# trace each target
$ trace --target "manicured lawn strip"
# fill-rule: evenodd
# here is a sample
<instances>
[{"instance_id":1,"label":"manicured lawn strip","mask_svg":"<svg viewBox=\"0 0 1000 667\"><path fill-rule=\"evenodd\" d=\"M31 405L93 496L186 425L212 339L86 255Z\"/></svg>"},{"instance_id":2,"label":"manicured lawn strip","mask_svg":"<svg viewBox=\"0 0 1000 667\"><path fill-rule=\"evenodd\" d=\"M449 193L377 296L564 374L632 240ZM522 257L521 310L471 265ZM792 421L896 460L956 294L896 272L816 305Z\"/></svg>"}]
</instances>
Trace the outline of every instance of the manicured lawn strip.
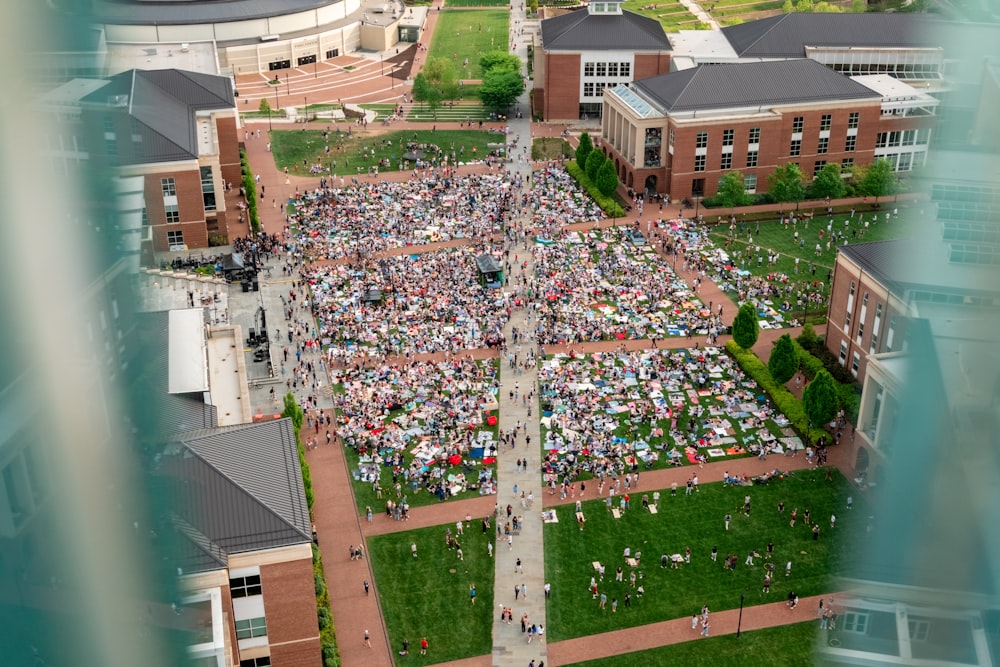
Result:
<instances>
[{"instance_id":1,"label":"manicured lawn strip","mask_svg":"<svg viewBox=\"0 0 1000 667\"><path fill-rule=\"evenodd\" d=\"M605 509L603 499L584 502L585 530L579 531L571 505L558 508L559 523L545 525L546 580L552 584L552 597L547 607L548 633L552 641L566 639L677 618L689 617L705 604L712 610L738 608L740 592L746 594L746 606L785 600L792 589L803 597L828 591L840 564L851 552L846 534L869 515L856 496L854 510L845 511L845 498L852 493L847 481L833 468L831 481L825 481L825 469L794 472L765 486L725 487L720 483L702 484L700 492L687 497L681 487L676 498L661 490L660 512L654 516L641 508L641 495L653 489L632 490L631 508L618 521ZM638 573L644 574L645 597L637 600L634 590L631 609L623 606L630 571L622 556L625 546L643 553ZM775 575L770 594L761 593L765 559L756 559L754 568L743 565L749 551L754 550L763 555L769 539L774 542ZM607 609L601 610L588 589L595 560L606 565L606 576L598 588L608 596ZM681 564L680 569L660 568L660 554L684 553L686 545L692 549L691 564ZM804 525L801 514L807 507L821 528L820 541L813 541L811 529ZM721 560L726 553L736 553L739 562L735 571L724 571ZM745 495L750 494L754 511L748 519L740 509ZM789 513L797 506L800 516L794 528L789 526ZM615 570L620 564L625 571L624 582L615 582ZM718 563L710 560L712 546L719 548ZM732 514L730 530L724 531L723 517ZM838 515L836 529L828 527L831 513ZM611 613L611 598L619 599L618 613ZM793 562L790 578L783 574L787 560ZM784 514L777 513L777 502L785 502ZM777 469L781 467L782 457L771 457Z\"/></svg>"},{"instance_id":2,"label":"manicured lawn strip","mask_svg":"<svg viewBox=\"0 0 1000 667\"><path fill-rule=\"evenodd\" d=\"M741 665L798 666L814 664L813 651L816 635L817 624L811 621L741 633L739 640L731 635L716 637L700 638L687 642L595 660L577 663L566 667L661 667L665 665L682 665L686 667L717 667L721 665Z\"/></svg>"},{"instance_id":3,"label":"manicured lawn strip","mask_svg":"<svg viewBox=\"0 0 1000 667\"><path fill-rule=\"evenodd\" d=\"M464 8L495 7L507 7L511 4L506 0L445 0L445 7L449 8L453 7Z\"/></svg>"},{"instance_id":4,"label":"manicured lawn strip","mask_svg":"<svg viewBox=\"0 0 1000 667\"><path fill-rule=\"evenodd\" d=\"M399 664L424 665L487 654L492 650L491 618L493 603L494 561L488 556L487 541L495 538L495 526L483 535L479 517L474 517L463 536L457 538L463 549L464 561L457 560L456 550L447 550L445 543L445 529L450 528L455 535L455 525L440 526L373 537L368 540L368 554L372 563L380 601L394 652L399 653L404 637L410 640L409 656L395 658ZM420 639L426 635L430 647L426 656L419 655ZM469 584L475 584L477 595L475 606L470 603ZM418 558L411 557L411 546L414 542L418 548Z\"/></svg>"},{"instance_id":5,"label":"manicured lawn strip","mask_svg":"<svg viewBox=\"0 0 1000 667\"><path fill-rule=\"evenodd\" d=\"M378 165L380 159L390 159L390 167L380 167L380 172L397 170L408 142L435 146L449 153L454 150L459 161L473 160L472 148L476 147L476 159L483 159L490 150L489 143L503 143L504 136L477 130L404 130L376 133L351 126L351 134L332 132L324 139L322 130L277 130L270 133L273 154L277 168L281 170L287 167L290 173L306 175L312 165L322 165L324 172L329 167L333 173L347 174L364 173L371 167ZM464 155L457 155L461 146L465 147ZM330 153L325 152L325 145L330 145Z\"/></svg>"},{"instance_id":6,"label":"manicured lawn strip","mask_svg":"<svg viewBox=\"0 0 1000 667\"><path fill-rule=\"evenodd\" d=\"M671 0L656 2L649 2L642 0L625 0L622 5L623 9L631 12L650 17L660 22L664 29L671 32L681 29L693 29L698 22L697 18L692 14L677 0Z\"/></svg>"},{"instance_id":7,"label":"manicured lawn strip","mask_svg":"<svg viewBox=\"0 0 1000 667\"><path fill-rule=\"evenodd\" d=\"M575 155L569 142L560 137L543 137L541 138L535 138L532 143L532 159L541 160L557 159L561 156L571 158Z\"/></svg>"},{"instance_id":8,"label":"manicured lawn strip","mask_svg":"<svg viewBox=\"0 0 1000 667\"><path fill-rule=\"evenodd\" d=\"M836 261L837 247L833 245L827 250L829 216L817 213L806 230L804 221L799 221L796 228L789 225L787 229L777 220L755 223L747 222L742 224L738 221L735 239L730 240L726 213L711 211L705 214L705 220L714 223L717 216L722 215L722 224L713 224L710 236L717 247L724 247L729 240L727 251L736 265L756 276L764 276L775 273L784 274L795 289L789 299L793 309L786 318L801 316L804 310L796 303L795 293L805 289L812 280L823 282L824 305L810 305L810 318L817 313L826 313L825 301L829 296L830 281L827 276ZM912 233L910 224L903 219L893 216L889 223L884 222L885 211L891 212L892 206L886 205L879 214L879 223L870 224L862 239L852 235L851 230L861 230L858 213L851 221L847 232L850 243L863 243L908 237ZM833 230L844 234L844 222L852 217L848 214L834 215ZM766 254L769 249L781 253L777 264L768 267ZM800 258L798 275L794 274L794 259ZM862 219L872 221L872 212L865 212ZM817 257L815 250L816 243L821 243L821 254ZM794 236L796 229L803 244L796 243ZM809 272L810 262L816 266L815 275ZM773 299L776 308L785 299ZM748 242L752 237L753 243L747 256ZM763 256L763 261L758 265L757 256ZM824 235L821 242L818 235L822 229ZM743 257L737 258L736 252L743 253ZM803 205L802 210L806 212L810 208ZM755 252L760 245L760 253Z\"/></svg>"},{"instance_id":9,"label":"manicured lawn strip","mask_svg":"<svg viewBox=\"0 0 1000 667\"><path fill-rule=\"evenodd\" d=\"M507 51L509 38L509 10L453 10L445 9L439 12L436 26L427 57L439 57L452 61L458 79L482 79L482 72L478 62L482 54L496 50ZM467 57L468 66L462 65Z\"/></svg>"}]
</instances>

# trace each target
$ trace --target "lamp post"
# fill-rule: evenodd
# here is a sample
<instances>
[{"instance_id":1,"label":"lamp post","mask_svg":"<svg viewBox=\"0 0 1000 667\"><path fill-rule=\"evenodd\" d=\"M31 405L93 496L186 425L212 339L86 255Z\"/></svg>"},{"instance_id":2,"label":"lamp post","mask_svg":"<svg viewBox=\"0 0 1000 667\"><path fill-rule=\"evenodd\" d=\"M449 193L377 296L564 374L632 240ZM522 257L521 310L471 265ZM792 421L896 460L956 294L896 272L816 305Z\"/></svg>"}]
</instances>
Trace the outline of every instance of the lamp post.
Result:
<instances>
[{"instance_id":1,"label":"lamp post","mask_svg":"<svg viewBox=\"0 0 1000 667\"><path fill-rule=\"evenodd\" d=\"M385 77L384 76L384 54L380 54L380 60L381 76Z\"/></svg>"},{"instance_id":2,"label":"lamp post","mask_svg":"<svg viewBox=\"0 0 1000 667\"><path fill-rule=\"evenodd\" d=\"M303 111L304 119L304 123L308 123L309 119L308 108L308 101L307 96L304 95L304 107Z\"/></svg>"},{"instance_id":3,"label":"lamp post","mask_svg":"<svg viewBox=\"0 0 1000 667\"><path fill-rule=\"evenodd\" d=\"M278 86L276 86L275 89L275 110L279 109L280 107L279 103L278 90Z\"/></svg>"},{"instance_id":4,"label":"lamp post","mask_svg":"<svg viewBox=\"0 0 1000 667\"><path fill-rule=\"evenodd\" d=\"M745 596L742 592L740 595L740 607L738 619L738 626L736 636L736 638L740 638L741 634L741 628L742 614Z\"/></svg>"},{"instance_id":5,"label":"lamp post","mask_svg":"<svg viewBox=\"0 0 1000 667\"><path fill-rule=\"evenodd\" d=\"M268 106L267 113L268 118L269 132L271 132L273 128L272 129L271 118L271 111L270 106Z\"/></svg>"}]
</instances>

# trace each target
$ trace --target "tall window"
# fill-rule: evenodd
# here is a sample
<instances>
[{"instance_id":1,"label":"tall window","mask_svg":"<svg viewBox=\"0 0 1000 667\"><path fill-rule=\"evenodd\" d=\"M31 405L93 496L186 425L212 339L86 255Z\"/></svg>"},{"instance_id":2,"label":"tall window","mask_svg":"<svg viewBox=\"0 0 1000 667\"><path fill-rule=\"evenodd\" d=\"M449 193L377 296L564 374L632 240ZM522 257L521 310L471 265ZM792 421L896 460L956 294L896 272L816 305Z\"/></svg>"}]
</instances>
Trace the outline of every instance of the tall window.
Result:
<instances>
[{"instance_id":1,"label":"tall window","mask_svg":"<svg viewBox=\"0 0 1000 667\"><path fill-rule=\"evenodd\" d=\"M720 169L724 170L728 170L732 169L732 152L721 154Z\"/></svg>"},{"instance_id":2,"label":"tall window","mask_svg":"<svg viewBox=\"0 0 1000 667\"><path fill-rule=\"evenodd\" d=\"M818 140L817 153L824 154L828 152L829 142L829 138L823 137Z\"/></svg>"},{"instance_id":3,"label":"tall window","mask_svg":"<svg viewBox=\"0 0 1000 667\"><path fill-rule=\"evenodd\" d=\"M264 617L241 620L235 621L235 627L238 640L264 636L267 636L266 622Z\"/></svg>"},{"instance_id":4,"label":"tall window","mask_svg":"<svg viewBox=\"0 0 1000 667\"><path fill-rule=\"evenodd\" d=\"M696 140L696 148L706 148L708 143L708 131L701 131L697 133Z\"/></svg>"},{"instance_id":5,"label":"tall window","mask_svg":"<svg viewBox=\"0 0 1000 667\"><path fill-rule=\"evenodd\" d=\"M889 321L886 339L885 351L888 352L892 351L893 347L893 343L896 320L896 316L892 315Z\"/></svg>"},{"instance_id":6,"label":"tall window","mask_svg":"<svg viewBox=\"0 0 1000 667\"><path fill-rule=\"evenodd\" d=\"M675 130L671 126L668 133L668 144L670 149L672 150L674 146L675 136Z\"/></svg>"},{"instance_id":7,"label":"tall window","mask_svg":"<svg viewBox=\"0 0 1000 667\"><path fill-rule=\"evenodd\" d=\"M841 344L840 348L839 361L842 366L846 364L847 353L848 349L848 344L845 339Z\"/></svg>"},{"instance_id":8,"label":"tall window","mask_svg":"<svg viewBox=\"0 0 1000 667\"><path fill-rule=\"evenodd\" d=\"M723 146L734 146L734 129L724 129L723 132Z\"/></svg>"},{"instance_id":9,"label":"tall window","mask_svg":"<svg viewBox=\"0 0 1000 667\"><path fill-rule=\"evenodd\" d=\"M607 75L607 63L603 62L598 62L600 63L596 63L596 76L602 77Z\"/></svg>"},{"instance_id":10,"label":"tall window","mask_svg":"<svg viewBox=\"0 0 1000 667\"><path fill-rule=\"evenodd\" d=\"M631 62L621 62L619 67L620 71L620 77L630 77L630 72Z\"/></svg>"},{"instance_id":11,"label":"tall window","mask_svg":"<svg viewBox=\"0 0 1000 667\"><path fill-rule=\"evenodd\" d=\"M860 112L851 112L849 115L848 128L858 128L859 126Z\"/></svg>"},{"instance_id":12,"label":"tall window","mask_svg":"<svg viewBox=\"0 0 1000 667\"><path fill-rule=\"evenodd\" d=\"M595 88L593 82L585 82L583 86L583 95L586 97L593 97Z\"/></svg>"},{"instance_id":13,"label":"tall window","mask_svg":"<svg viewBox=\"0 0 1000 667\"><path fill-rule=\"evenodd\" d=\"M164 208L165 210L165 216L166 222L170 223L174 223L179 222L179 210L177 204L165 204Z\"/></svg>"},{"instance_id":14,"label":"tall window","mask_svg":"<svg viewBox=\"0 0 1000 667\"><path fill-rule=\"evenodd\" d=\"M594 76L595 70L595 64L592 62L588 62L584 64L584 76L590 77Z\"/></svg>"},{"instance_id":15,"label":"tall window","mask_svg":"<svg viewBox=\"0 0 1000 667\"><path fill-rule=\"evenodd\" d=\"M744 187L747 193L755 193L757 181L757 174L748 174L744 176Z\"/></svg>"},{"instance_id":16,"label":"tall window","mask_svg":"<svg viewBox=\"0 0 1000 667\"><path fill-rule=\"evenodd\" d=\"M161 178L161 185L162 193L164 197L175 196L176 192L175 179L171 177L166 178Z\"/></svg>"},{"instance_id":17,"label":"tall window","mask_svg":"<svg viewBox=\"0 0 1000 667\"><path fill-rule=\"evenodd\" d=\"M796 139L791 141L790 150L790 156L799 156L801 151L801 143L802 143L800 139Z\"/></svg>"},{"instance_id":18,"label":"tall window","mask_svg":"<svg viewBox=\"0 0 1000 667\"><path fill-rule=\"evenodd\" d=\"M234 578L230 579L231 598L240 598L258 595L262 595L261 576L260 578L260 574Z\"/></svg>"},{"instance_id":19,"label":"tall window","mask_svg":"<svg viewBox=\"0 0 1000 667\"><path fill-rule=\"evenodd\" d=\"M876 143L876 148L882 148L887 146L888 142L888 132L881 132L877 134Z\"/></svg>"},{"instance_id":20,"label":"tall window","mask_svg":"<svg viewBox=\"0 0 1000 667\"><path fill-rule=\"evenodd\" d=\"M173 230L171 231L167 231L167 242L169 247L180 246L184 246L183 232L179 230Z\"/></svg>"},{"instance_id":21,"label":"tall window","mask_svg":"<svg viewBox=\"0 0 1000 667\"><path fill-rule=\"evenodd\" d=\"M841 171L842 175L848 176L853 173L855 163L854 158L843 158L841 161Z\"/></svg>"},{"instance_id":22,"label":"tall window","mask_svg":"<svg viewBox=\"0 0 1000 667\"><path fill-rule=\"evenodd\" d=\"M793 118L793 133L799 133L803 132L804 122L804 117L800 116Z\"/></svg>"},{"instance_id":23,"label":"tall window","mask_svg":"<svg viewBox=\"0 0 1000 667\"><path fill-rule=\"evenodd\" d=\"M748 143L752 144L756 144L760 142L760 127L754 127L749 130L749 134Z\"/></svg>"},{"instance_id":24,"label":"tall window","mask_svg":"<svg viewBox=\"0 0 1000 667\"><path fill-rule=\"evenodd\" d=\"M872 329L872 333L869 350L869 354L873 354L877 352L879 333L883 308L883 304L879 303L876 306L876 311Z\"/></svg>"},{"instance_id":25,"label":"tall window","mask_svg":"<svg viewBox=\"0 0 1000 667\"><path fill-rule=\"evenodd\" d=\"M852 356L852 362L851 371L853 376L857 377L859 371L860 359L860 355L858 352L854 352Z\"/></svg>"},{"instance_id":26,"label":"tall window","mask_svg":"<svg viewBox=\"0 0 1000 667\"><path fill-rule=\"evenodd\" d=\"M824 114L821 119L820 131L826 131L830 130L832 123L832 114Z\"/></svg>"},{"instance_id":27,"label":"tall window","mask_svg":"<svg viewBox=\"0 0 1000 667\"><path fill-rule=\"evenodd\" d=\"M706 155L695 155L694 171L705 171L706 167Z\"/></svg>"},{"instance_id":28,"label":"tall window","mask_svg":"<svg viewBox=\"0 0 1000 667\"><path fill-rule=\"evenodd\" d=\"M824 160L819 160L814 162L813 178L815 178L818 174L825 166L827 162Z\"/></svg>"},{"instance_id":29,"label":"tall window","mask_svg":"<svg viewBox=\"0 0 1000 667\"><path fill-rule=\"evenodd\" d=\"M845 152L854 152L856 149L856 142L857 138L856 135L847 135L845 142Z\"/></svg>"},{"instance_id":30,"label":"tall window","mask_svg":"<svg viewBox=\"0 0 1000 667\"><path fill-rule=\"evenodd\" d=\"M746 163L746 167L756 167L758 163L758 151L754 150L752 151L748 151Z\"/></svg>"},{"instance_id":31,"label":"tall window","mask_svg":"<svg viewBox=\"0 0 1000 667\"><path fill-rule=\"evenodd\" d=\"M201 183L203 195L203 200L205 211L216 211L216 201L214 189L214 182L212 174L212 168L209 166L202 166L200 169Z\"/></svg>"},{"instance_id":32,"label":"tall window","mask_svg":"<svg viewBox=\"0 0 1000 667\"><path fill-rule=\"evenodd\" d=\"M608 62L608 76L613 77L618 77L618 62Z\"/></svg>"}]
</instances>

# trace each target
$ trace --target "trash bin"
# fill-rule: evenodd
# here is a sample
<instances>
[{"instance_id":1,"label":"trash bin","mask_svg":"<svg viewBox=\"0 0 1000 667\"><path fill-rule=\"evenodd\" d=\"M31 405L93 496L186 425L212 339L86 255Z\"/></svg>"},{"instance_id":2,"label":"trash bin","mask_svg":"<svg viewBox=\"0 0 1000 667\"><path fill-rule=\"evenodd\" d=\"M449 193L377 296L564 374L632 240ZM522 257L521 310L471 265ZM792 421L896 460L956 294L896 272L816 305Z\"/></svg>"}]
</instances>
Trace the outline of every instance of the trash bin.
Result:
<instances>
[{"instance_id":1,"label":"trash bin","mask_svg":"<svg viewBox=\"0 0 1000 667\"><path fill-rule=\"evenodd\" d=\"M252 291L256 292L259 291L259 281L255 279L252 283Z\"/></svg>"},{"instance_id":2,"label":"trash bin","mask_svg":"<svg viewBox=\"0 0 1000 667\"><path fill-rule=\"evenodd\" d=\"M248 281L244 280L245 281L241 281L242 291L243 292L249 292L250 287L250 283Z\"/></svg>"}]
</instances>

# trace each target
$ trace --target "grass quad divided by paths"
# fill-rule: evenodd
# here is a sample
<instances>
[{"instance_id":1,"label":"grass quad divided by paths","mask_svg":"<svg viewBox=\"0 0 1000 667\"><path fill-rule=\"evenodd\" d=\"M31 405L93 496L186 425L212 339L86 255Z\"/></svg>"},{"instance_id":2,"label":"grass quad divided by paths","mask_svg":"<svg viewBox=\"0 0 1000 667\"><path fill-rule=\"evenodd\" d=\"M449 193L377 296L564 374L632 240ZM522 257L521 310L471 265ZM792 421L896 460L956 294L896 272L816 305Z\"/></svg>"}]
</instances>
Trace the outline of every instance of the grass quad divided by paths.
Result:
<instances>
[{"instance_id":1,"label":"grass quad divided by paths","mask_svg":"<svg viewBox=\"0 0 1000 667\"><path fill-rule=\"evenodd\" d=\"M622 9L652 18L660 22L666 32L676 32L680 30L696 29L700 22L697 17L690 13L684 5L678 0L626 0L622 4Z\"/></svg>"},{"instance_id":2,"label":"grass quad divided by paths","mask_svg":"<svg viewBox=\"0 0 1000 667\"><path fill-rule=\"evenodd\" d=\"M669 488L662 491L657 515L642 508L641 497L647 493L652 504L653 489L631 490L631 508L615 520L601 499L583 502L584 530L579 530L572 505L557 507L558 523L545 523L545 574L554 591L546 611L551 642L693 615L707 604L710 610L737 609L743 592L746 606L785 600L791 590L801 597L825 593L852 549L846 535L869 516L861 498L854 497L855 509L846 511L846 500L852 489L840 473L832 468L795 471L765 485L728 487L720 483L700 484L700 491L686 496L683 485L672 498ZM606 609L601 609L589 590L590 578L599 576L592 563L601 562L607 570L603 581L598 581L599 592L607 595ZM762 593L767 542L774 542L774 574L769 594ZM684 554L686 546L691 548L691 562L661 568L661 555ZM643 555L637 568L628 567L622 554L626 546ZM810 509L812 522L820 526L820 539L814 542L811 527L804 524L803 510ZM723 569L724 555L736 554L735 570ZM745 495L751 496L752 508L749 518L742 510ZM799 517L794 527L789 525L791 511L797 507ZM752 567L745 564L748 553L759 552ZM616 582L616 568L623 567L623 582ZM724 530L725 514L731 514L730 530ZM623 606L626 592L632 595L631 607ZM830 529L830 514L837 514L836 528ZM636 572L637 588L630 586L630 573ZM785 564L792 561L791 576L785 577ZM719 549L716 563L710 557L713 546ZM639 584L646 589L642 598L636 597ZM619 601L617 613L611 610L613 597ZM778 513L778 502L784 502L784 513ZM825 480L825 470L830 470L832 480Z\"/></svg>"},{"instance_id":3,"label":"grass quad divided by paths","mask_svg":"<svg viewBox=\"0 0 1000 667\"><path fill-rule=\"evenodd\" d=\"M812 221L799 220L796 225L785 226L778 220L757 223L737 221L735 230L731 230L726 215L722 215L722 222L712 226L710 238L717 247L725 249L736 267L748 271L755 276L771 276L770 282L788 283L793 286L792 296L787 297L793 308L788 319L803 312L796 300L796 294L805 290L814 280L822 284L822 303L809 306L812 312L825 314L830 286L829 275L836 260L838 248L843 245L843 239L827 247L831 230L845 236L850 244L874 242L909 237L913 227L907 222L901 209L899 216L891 215L896 206L886 206L880 211L829 216L817 214ZM779 255L776 263L768 265L768 251L776 251ZM715 279L716 284L725 289L724 281ZM795 258L799 258L798 273L795 272ZM816 255L816 243L820 243L821 253ZM889 222L884 221L886 213L890 214ZM727 291L735 301L736 293ZM872 222L877 213L878 222ZM865 229L864 220L870 224ZM815 266L815 274L809 269Z\"/></svg>"},{"instance_id":4,"label":"grass quad divided by paths","mask_svg":"<svg viewBox=\"0 0 1000 667\"><path fill-rule=\"evenodd\" d=\"M816 637L816 624L810 621L751 631L743 631L738 641L732 636L700 638L697 630L692 631L692 641L590 661L574 663L566 667L661 667L665 665L682 665L686 667L717 667L721 665L767 665L771 667L798 667L815 663L813 655Z\"/></svg>"},{"instance_id":5,"label":"grass quad divided by paths","mask_svg":"<svg viewBox=\"0 0 1000 667\"><path fill-rule=\"evenodd\" d=\"M480 57L486 53L494 51L508 52L509 36L509 10L477 10L445 9L438 13L437 22L429 49L428 57L440 57L452 62L458 79L482 79L482 72L479 62Z\"/></svg>"},{"instance_id":6,"label":"grass quad divided by paths","mask_svg":"<svg viewBox=\"0 0 1000 667\"><path fill-rule=\"evenodd\" d=\"M409 144L423 145L424 160L448 158L449 164L482 160L495 148L489 144L504 144L505 135L476 130L400 130L380 131L382 127L364 129L351 125L349 130L335 130L328 133L324 130L274 130L270 134L275 163L279 171L287 168L290 175L320 175L329 173L347 175L365 173L377 166L380 172L406 170L415 167L414 162L403 158Z\"/></svg>"},{"instance_id":7,"label":"grass quad divided by paths","mask_svg":"<svg viewBox=\"0 0 1000 667\"><path fill-rule=\"evenodd\" d=\"M368 538L368 549L393 652L397 657L404 638L410 640L409 656L396 658L397 664L416 665L434 664L490 653L492 648L491 634L495 564L488 551L487 542L494 542L495 528L492 522L485 534L482 529L482 517L472 517L462 536L457 535L455 523ZM462 547L463 560L458 560L457 549L446 547L446 529ZM429 646L428 655L420 655L420 637L427 637ZM475 584L476 603L470 603L470 587ZM417 544L417 557L412 557L411 544Z\"/></svg>"}]
</instances>

